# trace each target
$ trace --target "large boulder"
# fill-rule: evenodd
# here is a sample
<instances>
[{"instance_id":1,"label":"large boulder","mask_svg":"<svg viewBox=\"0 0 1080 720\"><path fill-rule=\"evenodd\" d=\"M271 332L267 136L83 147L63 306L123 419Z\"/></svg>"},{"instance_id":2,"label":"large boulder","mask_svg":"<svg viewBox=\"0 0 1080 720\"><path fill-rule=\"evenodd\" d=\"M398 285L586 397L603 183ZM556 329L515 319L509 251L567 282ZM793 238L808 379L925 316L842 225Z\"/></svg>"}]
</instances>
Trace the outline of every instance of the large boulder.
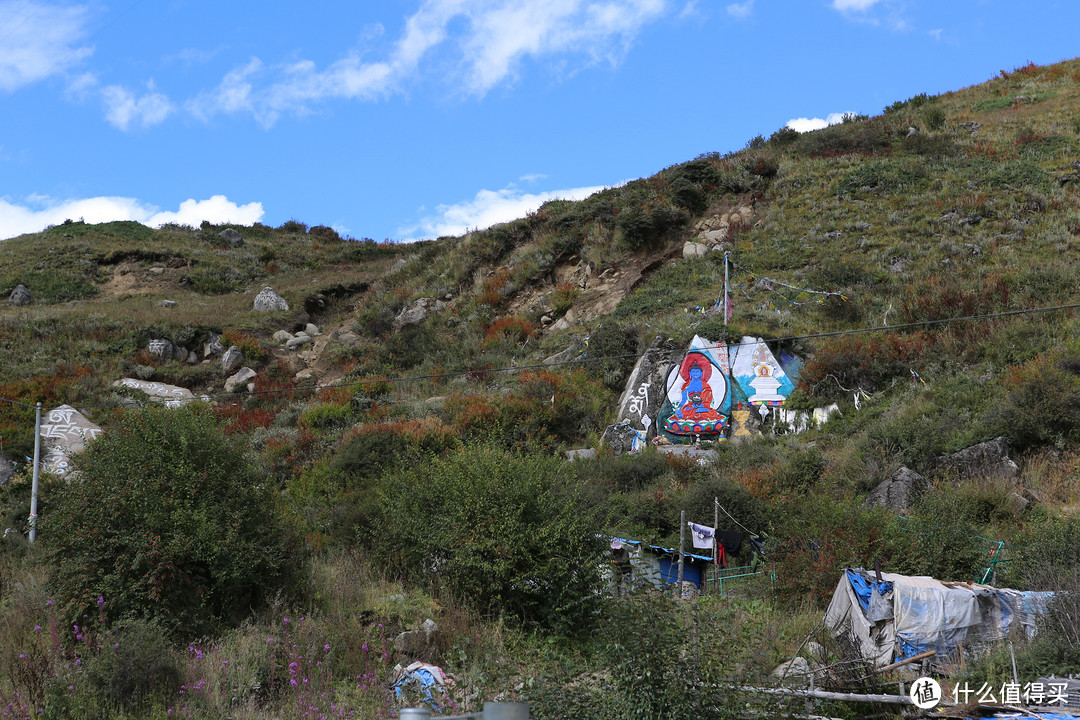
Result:
<instances>
[{"instance_id":1,"label":"large boulder","mask_svg":"<svg viewBox=\"0 0 1080 720\"><path fill-rule=\"evenodd\" d=\"M617 404L616 417L619 422L628 424L638 430L647 439L657 433L652 421L666 400L665 387L666 376L672 364L678 360L680 352L664 346L661 337L657 336L637 361L629 376L623 392Z\"/></svg>"},{"instance_id":2,"label":"large boulder","mask_svg":"<svg viewBox=\"0 0 1080 720\"><path fill-rule=\"evenodd\" d=\"M42 461L42 470L57 475L65 475L71 470L70 456L82 451L88 441L97 437L101 432L101 428L92 422L77 410L69 405L62 405L49 411L43 415L40 433L43 456Z\"/></svg>"},{"instance_id":3,"label":"large boulder","mask_svg":"<svg viewBox=\"0 0 1080 720\"><path fill-rule=\"evenodd\" d=\"M422 654L431 649L434 644L439 628L434 621L428 618L415 630L402 632L394 640L395 649L400 653L411 656Z\"/></svg>"},{"instance_id":4,"label":"large boulder","mask_svg":"<svg viewBox=\"0 0 1080 720\"><path fill-rule=\"evenodd\" d=\"M32 295L28 289L23 285L19 284L12 290L8 300L10 304L17 306L24 306L30 304L32 300Z\"/></svg>"},{"instance_id":5,"label":"large boulder","mask_svg":"<svg viewBox=\"0 0 1080 720\"><path fill-rule=\"evenodd\" d=\"M148 341L147 351L152 358L158 362L164 362L173 359L174 355L174 345L168 340L159 338Z\"/></svg>"},{"instance_id":6,"label":"large boulder","mask_svg":"<svg viewBox=\"0 0 1080 720\"><path fill-rule=\"evenodd\" d=\"M243 352L235 345L229 348L222 356L222 368L224 372L232 372L241 366L244 360Z\"/></svg>"},{"instance_id":7,"label":"large boulder","mask_svg":"<svg viewBox=\"0 0 1080 720\"><path fill-rule=\"evenodd\" d=\"M867 505L873 507L885 507L895 511L909 509L928 487L928 482L924 477L906 466L902 466L873 489L865 501Z\"/></svg>"},{"instance_id":8,"label":"large boulder","mask_svg":"<svg viewBox=\"0 0 1080 720\"><path fill-rule=\"evenodd\" d=\"M1008 443L1004 437L1000 437L977 444L954 453L936 458L931 463L932 468L947 475L957 482L973 479L994 478L1015 479L1019 474L1018 465L1008 457Z\"/></svg>"},{"instance_id":9,"label":"large boulder","mask_svg":"<svg viewBox=\"0 0 1080 720\"><path fill-rule=\"evenodd\" d=\"M209 332L207 341L203 344L203 355L204 359L221 355L227 350L221 342L221 336L213 332Z\"/></svg>"},{"instance_id":10,"label":"large boulder","mask_svg":"<svg viewBox=\"0 0 1080 720\"><path fill-rule=\"evenodd\" d=\"M236 229L229 228L218 234L223 239L232 247L238 247L243 245L244 243L242 236Z\"/></svg>"},{"instance_id":11,"label":"large boulder","mask_svg":"<svg viewBox=\"0 0 1080 720\"><path fill-rule=\"evenodd\" d=\"M236 373L228 378L225 382L224 388L226 393L231 393L236 392L238 388L241 388L256 377L257 373L249 367L243 367Z\"/></svg>"},{"instance_id":12,"label":"large boulder","mask_svg":"<svg viewBox=\"0 0 1080 720\"><path fill-rule=\"evenodd\" d=\"M279 295L270 287L264 287L256 297L253 304L253 309L260 312L283 311L289 310L289 306L286 300Z\"/></svg>"},{"instance_id":13,"label":"large boulder","mask_svg":"<svg viewBox=\"0 0 1080 720\"><path fill-rule=\"evenodd\" d=\"M174 408L196 399L191 391L182 387L156 382L152 382L134 378L123 378L113 383L113 387L126 388L138 391L145 394L150 401L162 403L167 407Z\"/></svg>"}]
</instances>

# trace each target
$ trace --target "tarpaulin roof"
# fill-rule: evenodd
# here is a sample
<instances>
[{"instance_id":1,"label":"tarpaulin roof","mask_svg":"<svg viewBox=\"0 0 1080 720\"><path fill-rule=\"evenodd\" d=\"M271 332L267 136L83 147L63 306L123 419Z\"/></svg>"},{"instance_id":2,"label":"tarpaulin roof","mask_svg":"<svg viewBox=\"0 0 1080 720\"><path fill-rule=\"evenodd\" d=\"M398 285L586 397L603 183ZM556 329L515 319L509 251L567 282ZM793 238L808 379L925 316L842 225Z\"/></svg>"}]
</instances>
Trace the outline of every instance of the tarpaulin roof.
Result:
<instances>
[{"instance_id":1,"label":"tarpaulin roof","mask_svg":"<svg viewBox=\"0 0 1080 720\"><path fill-rule=\"evenodd\" d=\"M960 649L977 653L991 643L1005 638L1011 631L1020 629L1030 636L1034 634L1036 616L1044 612L1052 593L1006 589L966 582L947 583L928 577L882 573L880 582L873 573L857 568L844 570L825 615L825 623L837 637L846 635L855 645L862 656L879 667L927 650L935 650L937 664L949 664L955 660Z\"/></svg>"}]
</instances>

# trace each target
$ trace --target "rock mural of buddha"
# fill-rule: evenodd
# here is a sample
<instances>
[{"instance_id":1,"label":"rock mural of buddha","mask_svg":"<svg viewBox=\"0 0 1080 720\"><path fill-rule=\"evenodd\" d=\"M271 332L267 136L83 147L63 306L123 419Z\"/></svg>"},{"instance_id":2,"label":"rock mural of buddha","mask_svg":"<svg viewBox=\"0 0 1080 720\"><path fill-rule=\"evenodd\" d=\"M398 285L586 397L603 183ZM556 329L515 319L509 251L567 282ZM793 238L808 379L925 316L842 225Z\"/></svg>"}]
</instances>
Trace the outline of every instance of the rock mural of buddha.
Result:
<instances>
[{"instance_id":1,"label":"rock mural of buddha","mask_svg":"<svg viewBox=\"0 0 1080 720\"><path fill-rule=\"evenodd\" d=\"M670 434L687 436L722 435L728 427L728 419L718 409L727 391L727 384L721 373L713 374L714 366L702 353L691 352L686 355L676 377L674 368L668 382L669 392L668 396L674 408L670 415L662 419L662 428ZM678 384L678 395L671 391Z\"/></svg>"}]
</instances>

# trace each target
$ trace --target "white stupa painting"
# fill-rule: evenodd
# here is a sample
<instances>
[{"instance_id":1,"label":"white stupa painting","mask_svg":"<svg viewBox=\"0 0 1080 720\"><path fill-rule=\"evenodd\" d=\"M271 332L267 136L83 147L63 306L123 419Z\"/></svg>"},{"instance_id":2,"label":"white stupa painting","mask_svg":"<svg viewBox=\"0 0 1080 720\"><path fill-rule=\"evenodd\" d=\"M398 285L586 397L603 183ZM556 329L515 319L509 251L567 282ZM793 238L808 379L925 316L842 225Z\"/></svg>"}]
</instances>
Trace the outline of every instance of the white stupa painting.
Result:
<instances>
[{"instance_id":1,"label":"white stupa painting","mask_svg":"<svg viewBox=\"0 0 1080 720\"><path fill-rule=\"evenodd\" d=\"M732 374L751 404L761 406L779 406L794 389L793 384L762 339L746 336L738 345L731 348L731 368Z\"/></svg>"}]
</instances>

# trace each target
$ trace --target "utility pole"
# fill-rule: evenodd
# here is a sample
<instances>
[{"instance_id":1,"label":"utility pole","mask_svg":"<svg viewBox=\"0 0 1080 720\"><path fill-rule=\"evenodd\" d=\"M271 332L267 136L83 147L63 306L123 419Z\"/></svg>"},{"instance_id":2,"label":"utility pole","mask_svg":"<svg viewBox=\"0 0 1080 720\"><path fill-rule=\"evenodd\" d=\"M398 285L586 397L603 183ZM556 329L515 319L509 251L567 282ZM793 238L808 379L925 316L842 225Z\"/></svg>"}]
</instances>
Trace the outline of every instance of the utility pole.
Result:
<instances>
[{"instance_id":1,"label":"utility pole","mask_svg":"<svg viewBox=\"0 0 1080 720\"><path fill-rule=\"evenodd\" d=\"M682 598L682 585L684 574L684 557L686 524L686 515L685 511L681 511L680 518L680 542L677 581L677 586L676 597Z\"/></svg>"},{"instance_id":2,"label":"utility pole","mask_svg":"<svg viewBox=\"0 0 1080 720\"><path fill-rule=\"evenodd\" d=\"M728 326L729 302L729 251L725 251L724 258L724 287L723 308L724 326Z\"/></svg>"},{"instance_id":3,"label":"utility pole","mask_svg":"<svg viewBox=\"0 0 1080 720\"><path fill-rule=\"evenodd\" d=\"M39 484L41 416L42 406L39 401L36 406L35 436L34 455L32 479L32 491L29 521L29 541L32 545L36 540L37 519L37 512Z\"/></svg>"},{"instance_id":4,"label":"utility pole","mask_svg":"<svg viewBox=\"0 0 1080 720\"><path fill-rule=\"evenodd\" d=\"M719 580L719 573L720 569L719 560L719 549L718 545L719 541L717 536L719 531L718 520L719 505L717 497L714 497L713 551L714 569L716 581L713 588L720 587Z\"/></svg>"}]
</instances>

